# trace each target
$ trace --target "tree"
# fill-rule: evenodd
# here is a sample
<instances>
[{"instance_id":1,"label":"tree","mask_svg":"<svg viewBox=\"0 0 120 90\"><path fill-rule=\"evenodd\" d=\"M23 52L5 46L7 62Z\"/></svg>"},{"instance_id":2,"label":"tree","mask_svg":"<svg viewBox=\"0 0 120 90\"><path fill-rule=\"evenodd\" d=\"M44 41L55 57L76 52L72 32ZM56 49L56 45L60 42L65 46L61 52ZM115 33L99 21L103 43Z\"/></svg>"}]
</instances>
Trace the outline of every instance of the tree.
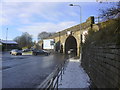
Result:
<instances>
[{"instance_id":1,"label":"tree","mask_svg":"<svg viewBox=\"0 0 120 90\"><path fill-rule=\"evenodd\" d=\"M114 1L113 6L110 7L106 9L100 9L101 14L100 15L102 19L106 20L114 18L120 18L120 0L118 3L117 1L117 5ZM115 6L115 4L116 4L116 5Z\"/></svg>"},{"instance_id":2,"label":"tree","mask_svg":"<svg viewBox=\"0 0 120 90\"><path fill-rule=\"evenodd\" d=\"M54 33L42 32L38 34L38 40L40 40L44 39L53 35Z\"/></svg>"},{"instance_id":3,"label":"tree","mask_svg":"<svg viewBox=\"0 0 120 90\"><path fill-rule=\"evenodd\" d=\"M30 48L33 44L32 40L32 36L26 32L24 33L20 36L16 36L18 37L14 38L14 42L15 40L18 44L20 48L25 47Z\"/></svg>"}]
</instances>

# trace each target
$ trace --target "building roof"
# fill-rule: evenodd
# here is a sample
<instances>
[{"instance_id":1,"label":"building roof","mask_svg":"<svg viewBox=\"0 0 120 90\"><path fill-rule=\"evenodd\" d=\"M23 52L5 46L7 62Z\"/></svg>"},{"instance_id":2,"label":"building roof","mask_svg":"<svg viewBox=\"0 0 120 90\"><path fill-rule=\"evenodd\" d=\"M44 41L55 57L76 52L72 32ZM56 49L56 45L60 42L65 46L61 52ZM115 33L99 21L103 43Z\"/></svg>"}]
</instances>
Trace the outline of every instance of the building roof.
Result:
<instances>
[{"instance_id":1,"label":"building roof","mask_svg":"<svg viewBox=\"0 0 120 90\"><path fill-rule=\"evenodd\" d=\"M5 41L7 40L0 40L0 43L7 44L19 44L17 42L10 40Z\"/></svg>"}]
</instances>

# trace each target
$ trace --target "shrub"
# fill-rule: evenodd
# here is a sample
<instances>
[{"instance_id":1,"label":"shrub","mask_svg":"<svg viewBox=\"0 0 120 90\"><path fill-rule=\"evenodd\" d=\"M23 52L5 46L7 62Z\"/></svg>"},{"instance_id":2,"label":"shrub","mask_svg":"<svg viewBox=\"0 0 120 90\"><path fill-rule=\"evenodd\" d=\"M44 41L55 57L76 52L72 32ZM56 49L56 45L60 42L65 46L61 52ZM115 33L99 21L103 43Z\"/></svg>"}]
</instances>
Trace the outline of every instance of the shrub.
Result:
<instances>
[{"instance_id":1,"label":"shrub","mask_svg":"<svg viewBox=\"0 0 120 90\"><path fill-rule=\"evenodd\" d=\"M90 29L88 32L88 36L86 38L86 43L84 44L93 44L91 43L98 44L113 43L120 44L120 18L112 20L111 20L104 22L100 23L99 26L100 30L96 32L95 31L95 30Z\"/></svg>"}]
</instances>

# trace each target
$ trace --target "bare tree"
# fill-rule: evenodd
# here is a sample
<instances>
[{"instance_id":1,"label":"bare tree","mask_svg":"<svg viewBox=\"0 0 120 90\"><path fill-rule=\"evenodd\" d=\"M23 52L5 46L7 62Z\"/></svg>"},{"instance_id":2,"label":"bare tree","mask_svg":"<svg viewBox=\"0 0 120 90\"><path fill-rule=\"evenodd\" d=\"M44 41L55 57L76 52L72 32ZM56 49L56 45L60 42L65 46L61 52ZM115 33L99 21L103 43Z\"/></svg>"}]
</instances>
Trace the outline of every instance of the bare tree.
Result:
<instances>
[{"instance_id":1,"label":"bare tree","mask_svg":"<svg viewBox=\"0 0 120 90\"><path fill-rule=\"evenodd\" d=\"M38 34L38 40L41 40L51 36L55 33L54 32L52 33L46 32L42 32Z\"/></svg>"},{"instance_id":2,"label":"bare tree","mask_svg":"<svg viewBox=\"0 0 120 90\"><path fill-rule=\"evenodd\" d=\"M24 33L20 36L16 36L18 37L14 38L14 42L15 40L18 44L20 48L25 47L26 47L30 48L33 44L32 40L32 36L30 35L26 32Z\"/></svg>"},{"instance_id":3,"label":"bare tree","mask_svg":"<svg viewBox=\"0 0 120 90\"><path fill-rule=\"evenodd\" d=\"M114 5L110 7L105 9L100 9L101 14L99 15L103 18L102 19L106 20L114 18L120 18L120 1L118 2L109 3L111 2L108 3L112 4Z\"/></svg>"}]
</instances>

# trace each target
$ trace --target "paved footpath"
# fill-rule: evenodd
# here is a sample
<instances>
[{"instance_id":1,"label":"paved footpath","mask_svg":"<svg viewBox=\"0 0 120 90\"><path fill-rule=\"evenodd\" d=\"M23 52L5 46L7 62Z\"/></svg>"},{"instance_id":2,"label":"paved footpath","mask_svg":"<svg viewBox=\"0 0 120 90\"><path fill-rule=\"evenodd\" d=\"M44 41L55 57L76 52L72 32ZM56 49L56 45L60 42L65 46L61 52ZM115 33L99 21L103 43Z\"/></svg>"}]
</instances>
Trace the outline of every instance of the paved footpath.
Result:
<instances>
[{"instance_id":1,"label":"paved footpath","mask_svg":"<svg viewBox=\"0 0 120 90\"><path fill-rule=\"evenodd\" d=\"M68 63L66 67L65 73L63 75L63 79L59 81L59 88L89 88L90 84L90 80L88 76L81 66L80 63L79 59L75 59L71 58Z\"/></svg>"}]
</instances>

